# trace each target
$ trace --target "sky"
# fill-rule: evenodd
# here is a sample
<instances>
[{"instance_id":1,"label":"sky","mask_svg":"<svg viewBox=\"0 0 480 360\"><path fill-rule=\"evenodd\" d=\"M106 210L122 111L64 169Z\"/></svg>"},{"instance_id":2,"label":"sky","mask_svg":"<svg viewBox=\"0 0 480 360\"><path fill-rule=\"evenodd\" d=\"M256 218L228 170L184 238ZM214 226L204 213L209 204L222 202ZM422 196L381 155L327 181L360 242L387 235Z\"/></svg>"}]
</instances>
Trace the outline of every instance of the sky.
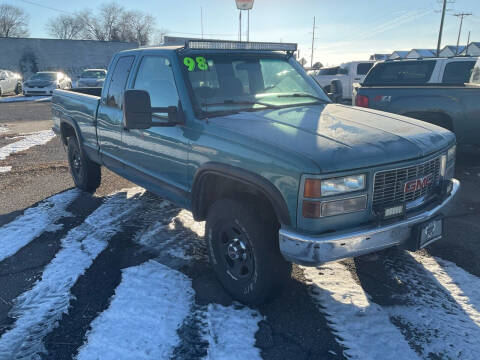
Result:
<instances>
[{"instance_id":1,"label":"sky","mask_svg":"<svg viewBox=\"0 0 480 360\"><path fill-rule=\"evenodd\" d=\"M322 62L324 66L355 60L367 59L372 53L390 53L396 50L409 50L413 48L436 48L441 12L440 0L301 0L292 1L282 0L255 0L253 8L250 12L250 41L294 42L299 44L300 57L305 57L310 64L312 43L313 17L316 21L314 51L313 60ZM234 0L116 0L126 8L147 12L156 18L157 27L167 29L167 35L201 37L201 8L203 13L204 37L238 40L238 12ZM44 26L48 20L63 13L71 13L86 9L96 9L103 2L98 0L0 0L0 3L9 3L23 8L30 16L30 36L38 38L50 38ZM469 31L471 31L471 41L480 41L480 0L456 0L449 4L444 27L442 45L456 45L460 19L452 15L458 12L472 12L473 16L465 17L460 43L466 43ZM247 13L243 12L243 40L246 39Z\"/></svg>"}]
</instances>

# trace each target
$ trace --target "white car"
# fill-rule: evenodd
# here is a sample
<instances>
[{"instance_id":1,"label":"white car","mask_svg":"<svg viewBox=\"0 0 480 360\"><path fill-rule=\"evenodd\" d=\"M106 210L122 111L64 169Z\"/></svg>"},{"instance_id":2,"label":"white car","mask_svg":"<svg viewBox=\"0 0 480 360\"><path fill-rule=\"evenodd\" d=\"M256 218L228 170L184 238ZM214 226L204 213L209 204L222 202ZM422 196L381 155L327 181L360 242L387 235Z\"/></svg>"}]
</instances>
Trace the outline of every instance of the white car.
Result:
<instances>
[{"instance_id":1,"label":"white car","mask_svg":"<svg viewBox=\"0 0 480 360\"><path fill-rule=\"evenodd\" d=\"M22 79L20 75L7 70L0 70L0 96L2 96L10 93L12 94L14 93L18 95L22 92Z\"/></svg>"},{"instance_id":2,"label":"white car","mask_svg":"<svg viewBox=\"0 0 480 360\"><path fill-rule=\"evenodd\" d=\"M327 93L330 92L331 80L337 79L341 81L342 85L342 96L344 100L352 99L353 87L355 83L362 83L366 75L373 65L374 65L375 61L355 61L344 63L339 66L320 69L317 74L313 76L318 83L322 86Z\"/></svg>"},{"instance_id":3,"label":"white car","mask_svg":"<svg viewBox=\"0 0 480 360\"><path fill-rule=\"evenodd\" d=\"M40 95L52 95L54 89L72 89L72 84L71 80L68 76L61 72L38 72L24 82L23 87L23 93L25 96Z\"/></svg>"},{"instance_id":4,"label":"white car","mask_svg":"<svg viewBox=\"0 0 480 360\"><path fill-rule=\"evenodd\" d=\"M103 87L107 72L107 70L103 69L85 69L79 77L76 83L76 88L97 87Z\"/></svg>"}]
</instances>

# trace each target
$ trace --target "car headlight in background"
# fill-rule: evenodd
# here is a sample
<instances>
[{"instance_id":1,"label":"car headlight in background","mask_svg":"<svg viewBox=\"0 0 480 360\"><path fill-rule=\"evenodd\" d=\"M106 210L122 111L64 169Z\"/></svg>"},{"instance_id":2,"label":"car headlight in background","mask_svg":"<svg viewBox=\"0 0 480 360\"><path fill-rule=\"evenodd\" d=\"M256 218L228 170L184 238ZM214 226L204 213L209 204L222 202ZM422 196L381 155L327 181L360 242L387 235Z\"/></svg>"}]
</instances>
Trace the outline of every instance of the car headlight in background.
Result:
<instances>
[{"instance_id":1,"label":"car headlight in background","mask_svg":"<svg viewBox=\"0 0 480 360\"><path fill-rule=\"evenodd\" d=\"M456 145L454 145L448 150L447 155L447 162L449 162L455 159L456 155Z\"/></svg>"},{"instance_id":2,"label":"car headlight in background","mask_svg":"<svg viewBox=\"0 0 480 360\"><path fill-rule=\"evenodd\" d=\"M306 179L304 189L304 198L319 198L325 196L341 195L346 193L364 190L366 186L366 174L361 174L359 175L355 175L326 179Z\"/></svg>"}]
</instances>

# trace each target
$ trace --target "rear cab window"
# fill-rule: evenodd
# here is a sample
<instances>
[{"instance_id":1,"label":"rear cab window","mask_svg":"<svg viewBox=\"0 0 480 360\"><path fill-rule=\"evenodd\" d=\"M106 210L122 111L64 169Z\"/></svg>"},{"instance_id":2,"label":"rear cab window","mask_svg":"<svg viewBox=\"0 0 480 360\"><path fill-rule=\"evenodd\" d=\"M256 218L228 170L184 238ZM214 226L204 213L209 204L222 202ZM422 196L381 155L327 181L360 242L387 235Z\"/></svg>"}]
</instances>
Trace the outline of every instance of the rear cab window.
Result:
<instances>
[{"instance_id":1,"label":"rear cab window","mask_svg":"<svg viewBox=\"0 0 480 360\"><path fill-rule=\"evenodd\" d=\"M427 83L430 79L436 64L436 60L422 60L420 61L409 61L387 62L381 63L372 68L368 74L364 82L364 85L369 86L394 85L422 85Z\"/></svg>"},{"instance_id":2,"label":"rear cab window","mask_svg":"<svg viewBox=\"0 0 480 360\"><path fill-rule=\"evenodd\" d=\"M473 84L480 85L480 61L479 59L473 69L471 77L469 83Z\"/></svg>"},{"instance_id":3,"label":"rear cab window","mask_svg":"<svg viewBox=\"0 0 480 360\"><path fill-rule=\"evenodd\" d=\"M357 66L357 74L360 75L366 75L371 68L372 68L373 64L374 63L359 63Z\"/></svg>"},{"instance_id":4,"label":"rear cab window","mask_svg":"<svg viewBox=\"0 0 480 360\"><path fill-rule=\"evenodd\" d=\"M442 81L442 83L449 84L463 84L468 82L472 74L472 71L475 65L475 61L453 61L446 64Z\"/></svg>"},{"instance_id":5,"label":"rear cab window","mask_svg":"<svg viewBox=\"0 0 480 360\"><path fill-rule=\"evenodd\" d=\"M133 62L135 58L134 56L122 56L117 60L110 82L106 102L107 105L112 107L121 108L123 99L123 94L130 71Z\"/></svg>"}]
</instances>

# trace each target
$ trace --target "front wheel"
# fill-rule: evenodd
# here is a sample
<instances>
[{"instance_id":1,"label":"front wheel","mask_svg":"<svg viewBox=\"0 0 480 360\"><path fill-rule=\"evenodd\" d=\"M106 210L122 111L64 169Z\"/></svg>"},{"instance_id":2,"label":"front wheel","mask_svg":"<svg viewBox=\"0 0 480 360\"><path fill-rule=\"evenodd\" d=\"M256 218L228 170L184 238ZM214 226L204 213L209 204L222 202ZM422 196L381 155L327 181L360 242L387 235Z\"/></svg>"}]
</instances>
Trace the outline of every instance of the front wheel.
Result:
<instances>
[{"instance_id":1,"label":"front wheel","mask_svg":"<svg viewBox=\"0 0 480 360\"><path fill-rule=\"evenodd\" d=\"M85 156L81 150L76 137L73 136L68 138L68 158L70 170L73 179L76 186L84 191L93 192L99 187L101 180L101 166L91 161Z\"/></svg>"},{"instance_id":2,"label":"front wheel","mask_svg":"<svg viewBox=\"0 0 480 360\"><path fill-rule=\"evenodd\" d=\"M220 282L226 290L234 299L249 305L256 305L266 302L276 295L289 278L291 270L291 264L287 263L280 254L278 240L278 228L273 220L265 220L255 213L255 207L244 201L239 201L228 199L220 199L214 203L208 212L206 230L208 252L211 264Z\"/></svg>"},{"instance_id":3,"label":"front wheel","mask_svg":"<svg viewBox=\"0 0 480 360\"><path fill-rule=\"evenodd\" d=\"M17 84L15 88L15 94L18 95L22 93L22 85L21 83L17 83Z\"/></svg>"}]
</instances>

